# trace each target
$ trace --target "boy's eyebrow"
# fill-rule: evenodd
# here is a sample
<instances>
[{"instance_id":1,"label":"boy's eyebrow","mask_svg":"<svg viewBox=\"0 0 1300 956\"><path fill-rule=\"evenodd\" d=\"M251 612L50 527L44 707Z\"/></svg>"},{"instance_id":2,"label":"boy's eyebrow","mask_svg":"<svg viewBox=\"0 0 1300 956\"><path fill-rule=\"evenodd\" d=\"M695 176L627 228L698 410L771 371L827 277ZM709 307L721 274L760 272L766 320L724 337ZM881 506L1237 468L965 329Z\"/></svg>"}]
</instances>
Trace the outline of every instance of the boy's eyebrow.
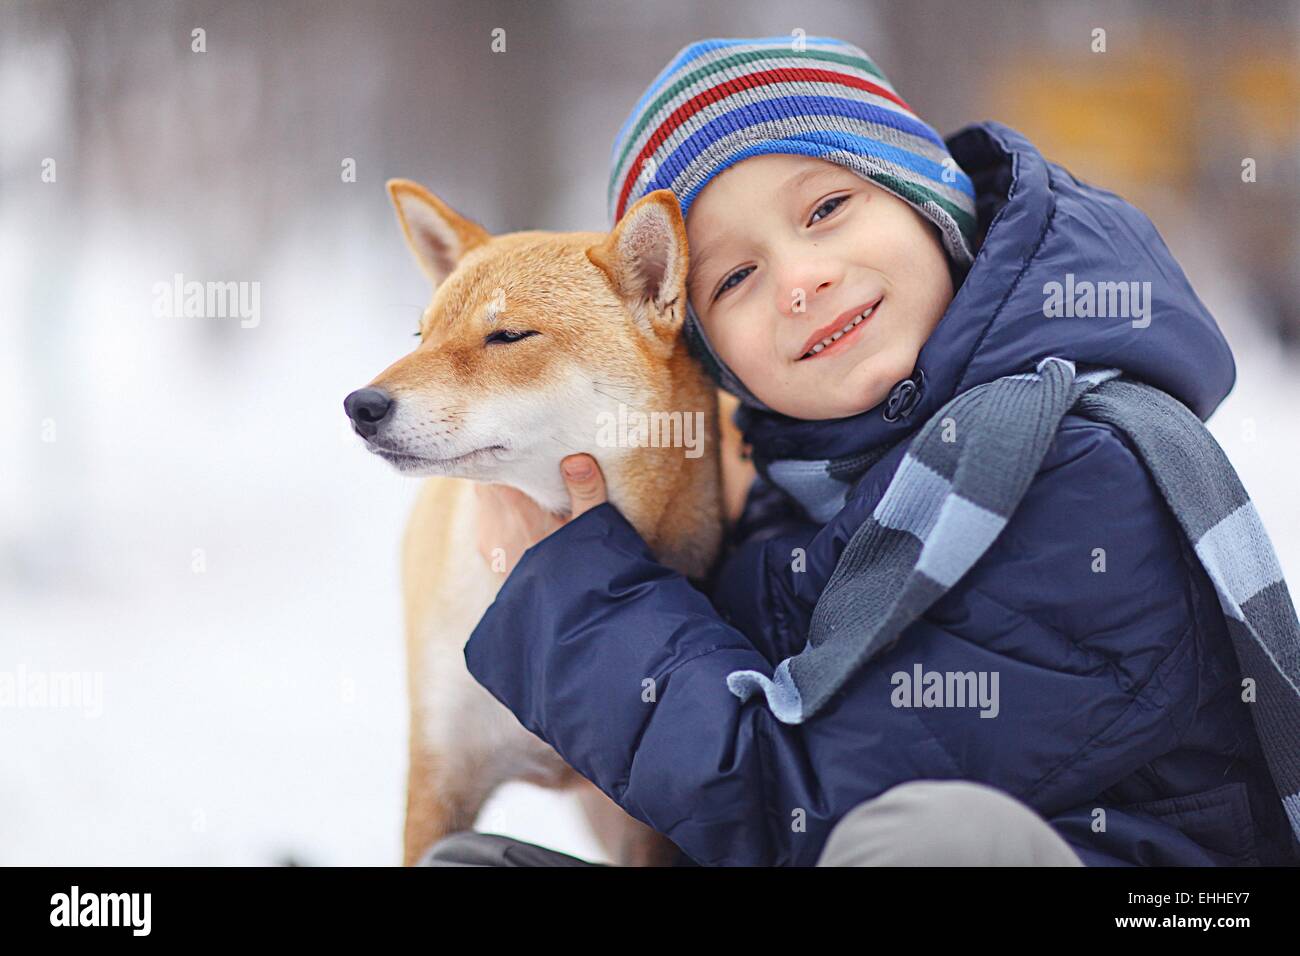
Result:
<instances>
[{"instance_id":1,"label":"boy's eyebrow","mask_svg":"<svg viewBox=\"0 0 1300 956\"><path fill-rule=\"evenodd\" d=\"M787 195L801 188L812 181L824 177L838 178L842 168L837 166L820 164L815 167L803 170L790 177L780 189L781 195ZM706 266L714 256L715 246L707 246L697 254L692 250L691 255L692 262L689 271L694 278L692 285L700 282Z\"/></svg>"},{"instance_id":2,"label":"boy's eyebrow","mask_svg":"<svg viewBox=\"0 0 1300 956\"><path fill-rule=\"evenodd\" d=\"M842 170L842 166L820 165L797 173L787 180L781 190L783 194L796 190L810 181L824 176L838 178Z\"/></svg>"},{"instance_id":3,"label":"boy's eyebrow","mask_svg":"<svg viewBox=\"0 0 1300 956\"><path fill-rule=\"evenodd\" d=\"M703 274L704 268L714 255L715 247L706 247L705 251L698 255L692 254L692 262L690 263L688 271L693 275L696 282L700 281L700 278Z\"/></svg>"}]
</instances>

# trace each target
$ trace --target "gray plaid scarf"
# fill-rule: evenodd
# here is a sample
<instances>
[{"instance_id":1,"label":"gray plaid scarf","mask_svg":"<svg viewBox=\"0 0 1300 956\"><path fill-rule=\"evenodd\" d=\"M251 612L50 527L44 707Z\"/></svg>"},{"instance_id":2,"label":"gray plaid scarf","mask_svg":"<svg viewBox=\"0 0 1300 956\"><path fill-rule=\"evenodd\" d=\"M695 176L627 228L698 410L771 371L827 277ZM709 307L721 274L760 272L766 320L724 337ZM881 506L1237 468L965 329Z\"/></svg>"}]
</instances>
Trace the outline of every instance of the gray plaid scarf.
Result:
<instances>
[{"instance_id":1,"label":"gray plaid scarf","mask_svg":"<svg viewBox=\"0 0 1300 956\"><path fill-rule=\"evenodd\" d=\"M1197 416L1163 391L1126 379L1113 369L1077 374L1073 362L1047 357L1033 373L1008 376L956 395L919 430L874 512L851 537L815 607L807 646L780 663L771 678L752 670L730 673L726 685L742 701L761 690L773 715L786 724L798 724L813 716L856 670L885 651L976 563L1004 528L1032 481L1067 410L1115 426L1130 439L1216 588L1242 674L1256 679L1257 699L1250 707L1262 747L1294 833L1300 841L1300 623L1270 542L1255 509L1227 457ZM843 506L847 487L841 462L771 462L763 471L821 521ZM853 472L882 455L858 456Z\"/></svg>"}]
</instances>

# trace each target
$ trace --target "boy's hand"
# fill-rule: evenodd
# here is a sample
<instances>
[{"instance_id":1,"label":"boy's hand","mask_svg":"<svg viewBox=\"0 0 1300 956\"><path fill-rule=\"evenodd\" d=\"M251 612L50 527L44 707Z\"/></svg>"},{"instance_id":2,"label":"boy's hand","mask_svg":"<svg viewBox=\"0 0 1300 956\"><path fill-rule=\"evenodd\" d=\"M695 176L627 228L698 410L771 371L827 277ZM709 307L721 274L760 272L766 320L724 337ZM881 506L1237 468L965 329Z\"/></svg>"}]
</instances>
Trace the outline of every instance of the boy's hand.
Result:
<instances>
[{"instance_id":1,"label":"boy's hand","mask_svg":"<svg viewBox=\"0 0 1300 956\"><path fill-rule=\"evenodd\" d=\"M602 472L593 458L585 454L567 456L561 463L561 472L570 495L571 513L568 518L561 518L543 509L524 493L508 486L476 484L475 488L478 501L478 550L490 569L509 575L525 551L568 522L608 499Z\"/></svg>"},{"instance_id":2,"label":"boy's hand","mask_svg":"<svg viewBox=\"0 0 1300 956\"><path fill-rule=\"evenodd\" d=\"M565 457L561 463L561 472L570 495L571 513L569 520L575 518L608 500L604 479L598 464L592 456L584 454L576 454Z\"/></svg>"}]
</instances>

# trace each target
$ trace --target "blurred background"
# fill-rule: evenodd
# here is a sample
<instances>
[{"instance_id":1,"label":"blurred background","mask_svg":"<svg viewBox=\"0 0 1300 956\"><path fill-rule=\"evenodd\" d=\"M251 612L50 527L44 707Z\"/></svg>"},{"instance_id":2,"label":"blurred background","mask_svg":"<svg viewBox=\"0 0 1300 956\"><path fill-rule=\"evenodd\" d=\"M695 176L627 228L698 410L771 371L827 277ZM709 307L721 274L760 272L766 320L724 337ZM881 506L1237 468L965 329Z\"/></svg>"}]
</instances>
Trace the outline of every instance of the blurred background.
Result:
<instances>
[{"instance_id":1,"label":"blurred background","mask_svg":"<svg viewBox=\"0 0 1300 956\"><path fill-rule=\"evenodd\" d=\"M1238 386L1210 422L1253 495L1294 589L1300 578L1300 76L1300 2L836 2L832 0L597 2L0 2L0 508L0 674L97 674L103 694L81 708L0 707L0 864L393 864L399 861L406 755L406 701L397 545L416 486L365 452L345 424L341 399L409 349L429 289L403 244L382 184L392 175L418 179L491 230L603 228L610 142L638 95L682 45L710 36L833 35L865 47L921 116L945 135L970 122L994 118L1022 130L1051 159L1131 200L1152 216L1238 357ZM494 797L479 825L599 859L570 798L514 783ZM189 280L260 283L260 319L157 317L154 285Z\"/></svg>"}]
</instances>

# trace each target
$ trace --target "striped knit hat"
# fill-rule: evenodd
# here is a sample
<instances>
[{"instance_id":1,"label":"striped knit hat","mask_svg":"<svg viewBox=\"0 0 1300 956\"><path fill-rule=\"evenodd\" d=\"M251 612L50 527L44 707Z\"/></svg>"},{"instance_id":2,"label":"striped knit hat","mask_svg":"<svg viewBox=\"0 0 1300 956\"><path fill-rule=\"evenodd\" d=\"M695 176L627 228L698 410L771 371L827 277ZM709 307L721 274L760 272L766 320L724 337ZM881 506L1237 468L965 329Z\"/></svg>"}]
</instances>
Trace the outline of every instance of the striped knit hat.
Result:
<instances>
[{"instance_id":1,"label":"striped knit hat","mask_svg":"<svg viewBox=\"0 0 1300 956\"><path fill-rule=\"evenodd\" d=\"M682 49L646 90L619 131L612 152L608 202L612 227L635 201L656 189L669 188L678 196L684 218L700 190L719 172L749 157L764 154L798 154L841 164L909 203L939 228L947 254L957 270L971 264L976 221L973 184L952 158L939 134L916 116L869 57L859 47L832 38L779 36L766 38L702 40ZM755 408L766 409L715 353L688 301L685 332L689 346L721 386Z\"/></svg>"}]
</instances>

